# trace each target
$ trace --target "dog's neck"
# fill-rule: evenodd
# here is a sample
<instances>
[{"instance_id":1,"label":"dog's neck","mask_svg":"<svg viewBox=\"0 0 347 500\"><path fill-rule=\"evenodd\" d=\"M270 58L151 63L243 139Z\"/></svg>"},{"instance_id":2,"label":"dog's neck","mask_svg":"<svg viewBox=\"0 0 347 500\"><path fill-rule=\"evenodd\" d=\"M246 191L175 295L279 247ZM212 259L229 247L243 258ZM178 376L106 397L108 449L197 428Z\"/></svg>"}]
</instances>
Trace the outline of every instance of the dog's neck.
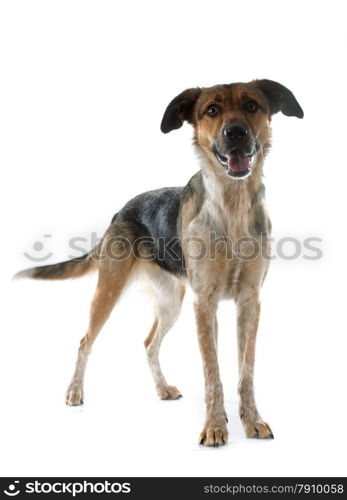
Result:
<instances>
[{"instance_id":1,"label":"dog's neck","mask_svg":"<svg viewBox=\"0 0 347 500\"><path fill-rule=\"evenodd\" d=\"M260 154L256 163L252 169L251 175L244 179L233 179L228 177L225 171L220 166L216 164L214 159L203 155L202 160L202 175L205 191L205 199L206 207L213 219L214 214L219 226L222 221L223 231L235 236L245 236L249 234L250 211L254 210L254 205L260 203L264 195L264 187L262 183L262 176L263 158Z\"/></svg>"}]
</instances>

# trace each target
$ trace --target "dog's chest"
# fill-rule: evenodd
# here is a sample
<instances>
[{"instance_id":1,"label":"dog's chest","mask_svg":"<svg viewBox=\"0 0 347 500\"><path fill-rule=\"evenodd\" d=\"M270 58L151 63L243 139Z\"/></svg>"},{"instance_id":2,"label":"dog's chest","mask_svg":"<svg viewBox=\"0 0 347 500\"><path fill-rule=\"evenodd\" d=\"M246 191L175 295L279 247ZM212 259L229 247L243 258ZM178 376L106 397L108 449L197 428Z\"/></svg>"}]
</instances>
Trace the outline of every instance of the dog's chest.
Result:
<instances>
[{"instance_id":1,"label":"dog's chest","mask_svg":"<svg viewBox=\"0 0 347 500\"><path fill-rule=\"evenodd\" d=\"M254 231L251 212L246 206L244 211L232 210L226 210L222 207L210 202L205 202L199 215L189 226L189 266L194 270L192 274L194 281L193 288L214 287L221 299L236 298L239 292L241 283L246 281L255 286L259 286L264 276L267 266L263 258L261 250L262 246L262 236Z\"/></svg>"}]
</instances>

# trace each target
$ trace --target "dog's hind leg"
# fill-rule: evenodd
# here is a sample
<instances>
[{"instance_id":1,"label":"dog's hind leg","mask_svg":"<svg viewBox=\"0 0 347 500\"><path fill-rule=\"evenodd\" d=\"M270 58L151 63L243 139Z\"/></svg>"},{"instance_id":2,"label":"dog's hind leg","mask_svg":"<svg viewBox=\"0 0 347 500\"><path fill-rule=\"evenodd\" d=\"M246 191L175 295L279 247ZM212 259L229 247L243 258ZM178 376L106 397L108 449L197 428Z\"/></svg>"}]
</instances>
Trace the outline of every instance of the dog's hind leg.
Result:
<instances>
[{"instance_id":1,"label":"dog's hind leg","mask_svg":"<svg viewBox=\"0 0 347 500\"><path fill-rule=\"evenodd\" d=\"M89 326L86 334L81 340L74 374L66 394L66 404L73 406L83 404L83 385L84 375L89 354L92 346L98 334L108 318L114 306L119 298L124 287L129 278L134 260L133 255L129 255L126 259L119 260L111 257L105 251L104 258L100 261L99 268L99 277L97 286L93 300L91 305Z\"/></svg>"},{"instance_id":2,"label":"dog's hind leg","mask_svg":"<svg viewBox=\"0 0 347 500\"><path fill-rule=\"evenodd\" d=\"M153 285L155 297L155 320L150 332L145 341L145 345L148 362L155 383L156 389L160 399L177 399L181 397L181 394L177 388L168 384L161 370L159 359L159 352L162 341L165 335L175 323L179 315L185 291L185 287L181 280L158 268L156 268L152 265L148 275Z\"/></svg>"}]
</instances>

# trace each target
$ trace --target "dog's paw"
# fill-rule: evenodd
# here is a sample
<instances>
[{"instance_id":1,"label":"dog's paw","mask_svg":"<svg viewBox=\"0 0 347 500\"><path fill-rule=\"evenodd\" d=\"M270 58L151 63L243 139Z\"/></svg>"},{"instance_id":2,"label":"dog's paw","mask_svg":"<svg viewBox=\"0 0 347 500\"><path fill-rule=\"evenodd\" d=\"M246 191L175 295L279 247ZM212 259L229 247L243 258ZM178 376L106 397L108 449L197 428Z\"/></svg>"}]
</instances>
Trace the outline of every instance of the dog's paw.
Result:
<instances>
[{"instance_id":1,"label":"dog's paw","mask_svg":"<svg viewBox=\"0 0 347 500\"><path fill-rule=\"evenodd\" d=\"M83 391L80 386L73 384L71 384L68 389L66 395L65 401L67 405L72 406L82 405L84 402Z\"/></svg>"},{"instance_id":2,"label":"dog's paw","mask_svg":"<svg viewBox=\"0 0 347 500\"><path fill-rule=\"evenodd\" d=\"M250 438L269 439L274 439L274 436L271 429L269 425L261 420L257 420L253 422L251 422L243 423L246 436L246 437Z\"/></svg>"},{"instance_id":3,"label":"dog's paw","mask_svg":"<svg viewBox=\"0 0 347 500\"><path fill-rule=\"evenodd\" d=\"M163 400L173 400L181 398L182 396L180 392L176 387L167 385L163 386L159 386L159 384L156 388L158 394L160 399Z\"/></svg>"},{"instance_id":4,"label":"dog's paw","mask_svg":"<svg viewBox=\"0 0 347 500\"><path fill-rule=\"evenodd\" d=\"M224 418L221 422L207 422L201 434L200 435L199 442L201 445L217 447L221 446L227 443L228 439L228 433Z\"/></svg>"}]
</instances>

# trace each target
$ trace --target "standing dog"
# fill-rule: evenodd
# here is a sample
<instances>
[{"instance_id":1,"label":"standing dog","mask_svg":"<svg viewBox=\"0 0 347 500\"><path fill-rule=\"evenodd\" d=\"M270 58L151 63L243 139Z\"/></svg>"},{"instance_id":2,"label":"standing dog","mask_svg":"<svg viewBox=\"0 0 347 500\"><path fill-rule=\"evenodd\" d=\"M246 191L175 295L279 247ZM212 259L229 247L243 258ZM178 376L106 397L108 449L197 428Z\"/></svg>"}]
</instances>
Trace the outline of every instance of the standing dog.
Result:
<instances>
[{"instance_id":1,"label":"standing dog","mask_svg":"<svg viewBox=\"0 0 347 500\"><path fill-rule=\"evenodd\" d=\"M194 88L186 90L173 99L166 109L161 125L162 132L167 133L182 126L184 121L191 123L194 130L194 144L201 161L201 168L183 188L165 188L141 194L128 202L114 217L100 244L88 254L66 262L34 268L21 272L16 276L40 279L63 279L81 276L98 268L99 276L96 292L92 302L89 327L80 344L75 372L67 392L66 403L70 406L83 404L83 382L87 359L93 343L116 303L130 277L139 272L146 275L152 284L156 299L154 323L145 342L147 358L160 399L178 399L181 395L177 388L168 384L161 370L158 356L163 337L173 325L179 314L187 280L195 295L195 311L199 343L204 367L206 399L206 422L200 437L201 445L218 446L227 442L227 422L217 357L217 305L220 300L233 298L237 306L237 319L240 415L247 437L273 438L270 426L263 421L256 407L253 388L253 379L256 337L260 311L260 289L267 272L269 260L264 254L271 228L269 219L263 204L264 192L262 173L264 158L270 147L272 115L280 111L287 116L303 117L303 111L291 91L279 83L268 80L256 80L251 82L219 85L208 88Z\"/></svg>"}]
</instances>

